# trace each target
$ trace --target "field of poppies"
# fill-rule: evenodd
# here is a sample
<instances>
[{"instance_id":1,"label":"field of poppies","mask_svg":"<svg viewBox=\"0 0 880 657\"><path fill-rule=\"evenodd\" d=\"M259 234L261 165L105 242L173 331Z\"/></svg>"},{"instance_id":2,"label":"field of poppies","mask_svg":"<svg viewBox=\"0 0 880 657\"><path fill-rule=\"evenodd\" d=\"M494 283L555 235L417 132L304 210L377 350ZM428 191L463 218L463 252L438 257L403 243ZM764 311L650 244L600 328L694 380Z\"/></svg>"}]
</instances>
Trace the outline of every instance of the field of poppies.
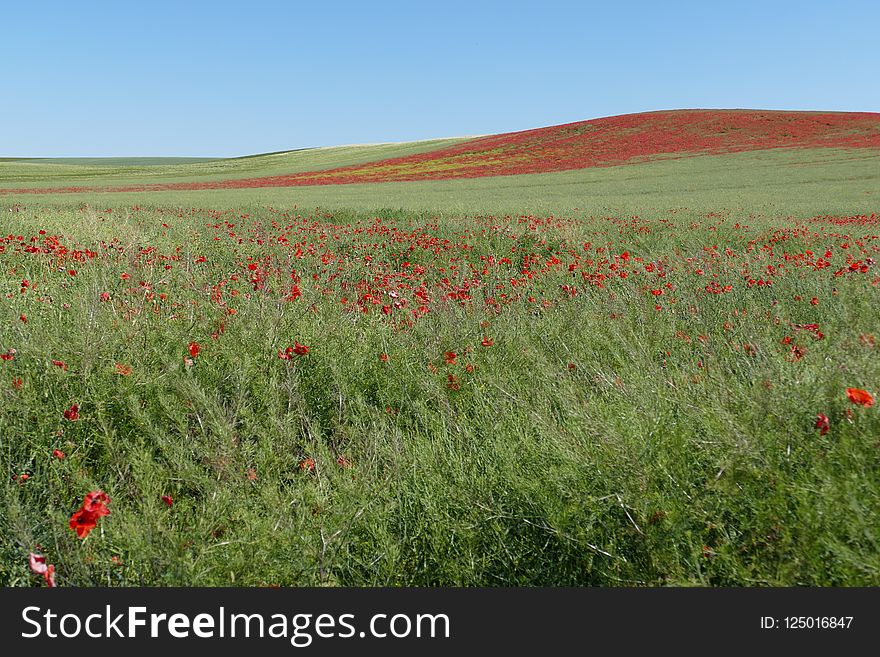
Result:
<instances>
[{"instance_id":1,"label":"field of poppies","mask_svg":"<svg viewBox=\"0 0 880 657\"><path fill-rule=\"evenodd\" d=\"M798 222L672 211L652 216L484 216L438 219L413 213L306 213L269 208L242 212L83 206L77 209L11 208L0 247L3 273L0 425L3 467L0 578L6 585L57 585L172 584L312 585L443 584L877 584L880 571L877 530L880 505L880 420L877 412L880 219L875 215L814 217Z\"/></svg>"},{"instance_id":2,"label":"field of poppies","mask_svg":"<svg viewBox=\"0 0 880 657\"><path fill-rule=\"evenodd\" d=\"M0 584L10 586L203 585L287 586L402 585L880 585L880 265L879 177L875 151L837 146L776 155L737 153L588 170L467 180L302 187L292 191L215 190L0 196Z\"/></svg>"}]
</instances>

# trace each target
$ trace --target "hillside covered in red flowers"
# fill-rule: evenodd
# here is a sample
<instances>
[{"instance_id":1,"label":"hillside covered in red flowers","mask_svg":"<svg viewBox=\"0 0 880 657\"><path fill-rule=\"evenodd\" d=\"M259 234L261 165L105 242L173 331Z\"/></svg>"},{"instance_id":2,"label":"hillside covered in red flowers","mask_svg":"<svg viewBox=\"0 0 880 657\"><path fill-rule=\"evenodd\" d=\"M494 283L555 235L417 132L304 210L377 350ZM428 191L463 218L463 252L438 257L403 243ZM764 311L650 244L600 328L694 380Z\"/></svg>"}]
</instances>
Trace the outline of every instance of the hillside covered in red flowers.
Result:
<instances>
[{"instance_id":1,"label":"hillside covered in red flowers","mask_svg":"<svg viewBox=\"0 0 880 657\"><path fill-rule=\"evenodd\" d=\"M100 188L101 191L182 190L297 186L448 179L552 172L626 164L654 159L775 149L838 148L880 149L880 113L806 112L743 110L676 110L624 115L517 132L482 137L430 152L319 171L217 181L199 181ZM1 190L7 192L83 191L96 188L71 187L62 189Z\"/></svg>"}]
</instances>

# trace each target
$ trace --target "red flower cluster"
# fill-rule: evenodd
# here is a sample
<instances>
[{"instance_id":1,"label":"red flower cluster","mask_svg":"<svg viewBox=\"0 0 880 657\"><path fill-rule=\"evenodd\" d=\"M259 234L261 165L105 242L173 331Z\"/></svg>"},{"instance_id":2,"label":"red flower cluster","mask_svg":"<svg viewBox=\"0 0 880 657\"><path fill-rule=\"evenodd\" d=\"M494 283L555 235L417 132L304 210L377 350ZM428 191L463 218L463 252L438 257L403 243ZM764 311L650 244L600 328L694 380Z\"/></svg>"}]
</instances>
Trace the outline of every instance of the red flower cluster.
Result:
<instances>
[{"instance_id":1,"label":"red flower cluster","mask_svg":"<svg viewBox=\"0 0 880 657\"><path fill-rule=\"evenodd\" d=\"M100 490L90 492L87 494L82 505L71 517L69 523L70 528L75 530L79 538L83 539L87 537L91 530L97 526L97 520L103 516L109 515L110 511L107 507L110 501L109 495Z\"/></svg>"}]
</instances>

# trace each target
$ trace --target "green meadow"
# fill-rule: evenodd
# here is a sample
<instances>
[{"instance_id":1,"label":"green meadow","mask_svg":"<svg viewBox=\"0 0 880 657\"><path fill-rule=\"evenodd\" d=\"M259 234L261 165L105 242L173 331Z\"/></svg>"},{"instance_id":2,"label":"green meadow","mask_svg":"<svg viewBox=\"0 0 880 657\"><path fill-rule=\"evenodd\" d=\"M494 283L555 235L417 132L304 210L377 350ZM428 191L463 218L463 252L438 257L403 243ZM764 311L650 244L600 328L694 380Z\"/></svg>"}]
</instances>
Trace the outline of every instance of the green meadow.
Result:
<instances>
[{"instance_id":1,"label":"green meadow","mask_svg":"<svg viewBox=\"0 0 880 657\"><path fill-rule=\"evenodd\" d=\"M851 402L847 387L880 395L880 242L880 155L870 150L782 150L681 158L549 174L366 185L124 193L9 194L2 189L206 180L316 170L416 152L452 141L297 151L199 162L0 161L0 353L8 355L0 364L0 585L41 586L28 567L28 553L40 552L56 567L57 585L508 586L863 586L880 584L880 417L877 406ZM87 492L105 490L111 511L82 539L67 524Z\"/></svg>"}]
</instances>

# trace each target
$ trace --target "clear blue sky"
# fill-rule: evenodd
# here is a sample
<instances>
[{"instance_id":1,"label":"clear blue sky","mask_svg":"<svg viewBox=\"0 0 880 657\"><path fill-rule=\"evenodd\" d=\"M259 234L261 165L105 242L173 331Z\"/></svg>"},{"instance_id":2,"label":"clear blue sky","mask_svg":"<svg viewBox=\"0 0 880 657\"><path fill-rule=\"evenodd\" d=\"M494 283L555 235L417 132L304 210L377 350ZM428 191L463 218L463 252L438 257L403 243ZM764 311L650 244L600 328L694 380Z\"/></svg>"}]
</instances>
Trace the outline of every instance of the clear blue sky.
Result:
<instances>
[{"instance_id":1,"label":"clear blue sky","mask_svg":"<svg viewBox=\"0 0 880 657\"><path fill-rule=\"evenodd\" d=\"M623 113L672 108L744 108L880 111L880 2L496 2L261 2L127 2L4 2L0 18L0 156L237 155L302 147L504 132Z\"/></svg>"}]
</instances>

